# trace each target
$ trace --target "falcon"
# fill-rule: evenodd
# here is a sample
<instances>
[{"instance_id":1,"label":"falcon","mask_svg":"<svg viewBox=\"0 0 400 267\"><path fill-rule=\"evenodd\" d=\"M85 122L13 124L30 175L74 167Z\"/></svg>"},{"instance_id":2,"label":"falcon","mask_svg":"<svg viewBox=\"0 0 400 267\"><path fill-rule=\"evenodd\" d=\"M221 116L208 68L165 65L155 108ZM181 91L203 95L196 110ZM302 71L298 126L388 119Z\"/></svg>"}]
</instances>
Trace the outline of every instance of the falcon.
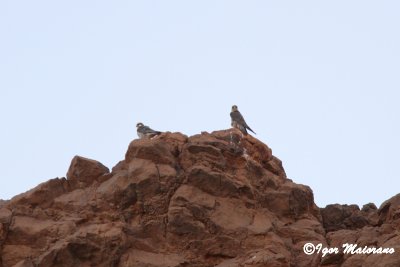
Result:
<instances>
[{"instance_id":1,"label":"falcon","mask_svg":"<svg viewBox=\"0 0 400 267\"><path fill-rule=\"evenodd\" d=\"M137 133L140 139L149 138L155 137L156 136L162 133L160 131L156 131L147 126L140 122L136 124L137 129Z\"/></svg>"},{"instance_id":2,"label":"falcon","mask_svg":"<svg viewBox=\"0 0 400 267\"><path fill-rule=\"evenodd\" d=\"M243 117L239 111L237 106L233 104L232 109L230 114L231 118L231 126L238 129L245 135L247 135L248 134L246 128L255 134L255 132L248 126Z\"/></svg>"}]
</instances>

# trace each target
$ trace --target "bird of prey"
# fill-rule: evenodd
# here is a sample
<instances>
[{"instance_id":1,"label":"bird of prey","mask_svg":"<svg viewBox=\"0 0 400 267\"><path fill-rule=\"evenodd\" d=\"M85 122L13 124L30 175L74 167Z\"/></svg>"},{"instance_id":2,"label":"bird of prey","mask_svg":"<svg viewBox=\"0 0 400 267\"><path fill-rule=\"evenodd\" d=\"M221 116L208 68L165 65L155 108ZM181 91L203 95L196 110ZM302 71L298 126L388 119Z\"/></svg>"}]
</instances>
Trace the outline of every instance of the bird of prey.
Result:
<instances>
[{"instance_id":1,"label":"bird of prey","mask_svg":"<svg viewBox=\"0 0 400 267\"><path fill-rule=\"evenodd\" d=\"M140 139L147 138L151 138L160 134L162 133L160 131L156 131L147 126L140 122L136 124L137 129L137 133Z\"/></svg>"},{"instance_id":2,"label":"bird of prey","mask_svg":"<svg viewBox=\"0 0 400 267\"><path fill-rule=\"evenodd\" d=\"M233 104L232 109L230 114L231 118L231 126L238 129L245 135L247 135L248 134L246 128L255 134L255 132L248 126L243 117L239 111L237 106Z\"/></svg>"}]
</instances>

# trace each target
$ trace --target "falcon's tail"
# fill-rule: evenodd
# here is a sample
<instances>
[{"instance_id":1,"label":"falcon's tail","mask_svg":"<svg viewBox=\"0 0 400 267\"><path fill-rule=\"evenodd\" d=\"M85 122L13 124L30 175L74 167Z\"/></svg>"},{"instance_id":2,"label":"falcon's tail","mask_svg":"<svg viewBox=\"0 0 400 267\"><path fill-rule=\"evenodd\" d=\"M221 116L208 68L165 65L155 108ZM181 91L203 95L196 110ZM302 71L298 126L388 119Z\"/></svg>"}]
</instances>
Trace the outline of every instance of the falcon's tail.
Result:
<instances>
[{"instance_id":1,"label":"falcon's tail","mask_svg":"<svg viewBox=\"0 0 400 267\"><path fill-rule=\"evenodd\" d=\"M248 126L246 126L246 128L255 134L257 134Z\"/></svg>"}]
</instances>

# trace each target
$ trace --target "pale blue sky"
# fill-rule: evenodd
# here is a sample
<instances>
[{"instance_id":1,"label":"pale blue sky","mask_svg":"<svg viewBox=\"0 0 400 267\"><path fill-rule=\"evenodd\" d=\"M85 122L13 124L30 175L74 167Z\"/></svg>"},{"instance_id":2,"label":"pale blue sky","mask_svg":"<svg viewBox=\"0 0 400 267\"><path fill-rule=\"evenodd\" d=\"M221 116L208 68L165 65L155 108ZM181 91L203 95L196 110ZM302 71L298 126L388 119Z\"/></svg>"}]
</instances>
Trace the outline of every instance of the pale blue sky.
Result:
<instances>
[{"instance_id":1,"label":"pale blue sky","mask_svg":"<svg viewBox=\"0 0 400 267\"><path fill-rule=\"evenodd\" d=\"M330 203L363 204L374 201L377 205L400 191L399 162L400 67L399 2L394 1L11 1L0 1L0 198L7 199L51 178L65 176L71 159L76 154L98 160L110 168L123 158L130 141L136 137L135 125L139 120L161 131L179 131L188 135L229 128L231 105L236 104L259 139L268 144L283 162L288 176L296 182L308 185L313 189L316 202L320 207Z\"/></svg>"}]
</instances>

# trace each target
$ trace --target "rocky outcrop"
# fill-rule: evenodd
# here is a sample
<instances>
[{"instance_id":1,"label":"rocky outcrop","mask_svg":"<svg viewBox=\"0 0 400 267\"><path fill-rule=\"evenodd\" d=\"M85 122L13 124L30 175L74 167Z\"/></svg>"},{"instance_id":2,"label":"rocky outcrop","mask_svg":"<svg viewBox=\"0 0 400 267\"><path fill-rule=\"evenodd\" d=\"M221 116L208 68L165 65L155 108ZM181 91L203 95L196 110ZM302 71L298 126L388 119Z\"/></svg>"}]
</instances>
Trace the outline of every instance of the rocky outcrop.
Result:
<instances>
[{"instance_id":1,"label":"rocky outcrop","mask_svg":"<svg viewBox=\"0 0 400 267\"><path fill-rule=\"evenodd\" d=\"M322 266L343 266L347 267L358 266L400 266L400 258L399 254L400 248L400 236L398 232L400 221L396 216L393 216L400 207L399 202L400 194L383 203L378 210L375 205L371 203L364 205L361 211L357 205L329 205L325 208L321 210L324 225L327 231L326 240L330 247L342 247L342 244L356 244L357 248L373 247L374 248L393 248L394 254L373 254L341 253L337 255L330 255L322 261Z\"/></svg>"},{"instance_id":2,"label":"rocky outcrop","mask_svg":"<svg viewBox=\"0 0 400 267\"><path fill-rule=\"evenodd\" d=\"M328 231L335 231L343 229L360 229L366 226L377 226L379 223L379 217L377 208L372 202L363 206L362 210L359 209L358 205L341 205L337 204L329 205L320 210L323 218L323 222L324 228Z\"/></svg>"},{"instance_id":3,"label":"rocky outcrop","mask_svg":"<svg viewBox=\"0 0 400 267\"><path fill-rule=\"evenodd\" d=\"M250 135L242 136L240 132L233 129L188 137L179 133L164 133L152 139L135 140L131 142L124 158L111 171L99 162L77 156L72 161L66 178L55 178L0 205L0 267L63 266L111 266L126 267L134 266L153 267L216 266L223 267L248 266L398 266L400 258L396 255L349 255L341 253L323 256L320 252L309 256L302 251L306 243L320 244L325 247L339 246L344 241L361 245L394 246L397 250L400 197L396 196L377 209L372 203L360 209L353 205L330 205L320 210L314 203L312 190L307 186L297 184L287 178L281 161L273 155L269 147Z\"/></svg>"},{"instance_id":4,"label":"rocky outcrop","mask_svg":"<svg viewBox=\"0 0 400 267\"><path fill-rule=\"evenodd\" d=\"M82 187L82 188L86 187L90 185L97 179L103 179L110 178L106 175L109 174L109 169L98 161L93 160L78 156L75 156L72 160L70 167L67 173L67 178L72 188L78 188Z\"/></svg>"}]
</instances>

